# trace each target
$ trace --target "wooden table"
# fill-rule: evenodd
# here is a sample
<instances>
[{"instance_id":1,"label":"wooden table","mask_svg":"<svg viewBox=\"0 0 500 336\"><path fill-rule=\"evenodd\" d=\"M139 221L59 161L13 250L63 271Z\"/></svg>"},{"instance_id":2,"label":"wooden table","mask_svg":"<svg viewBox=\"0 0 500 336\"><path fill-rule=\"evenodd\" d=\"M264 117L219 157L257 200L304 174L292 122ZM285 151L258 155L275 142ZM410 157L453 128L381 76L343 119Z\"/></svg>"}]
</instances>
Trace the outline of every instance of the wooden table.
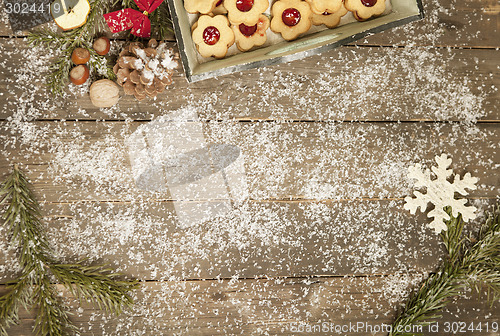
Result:
<instances>
[{"instance_id":1,"label":"wooden table","mask_svg":"<svg viewBox=\"0 0 500 336\"><path fill-rule=\"evenodd\" d=\"M424 224L430 222L423 214L411 215L403 209L403 198L413 191L404 171L416 161L431 166L435 156L445 152L453 158L452 169L461 174L468 171L480 179L479 186L468 198L483 211L491 208L499 194L500 89L500 2L496 0L425 0L426 19L305 60L188 84L181 71L175 73L174 84L157 99L139 103L130 97L122 97L117 108L102 111L93 107L86 95L75 92L64 99L52 97L42 86L50 52L29 49L21 34L14 36L4 17L0 27L0 124L0 176L5 176L15 162L20 164L32 181L43 208L50 240L62 260L69 261L87 256L92 262L108 262L117 270L145 282L136 295L136 307L118 317L111 317L87 305L80 309L61 287L62 296L74 310L74 320L83 335L291 335L295 326L315 326L322 322L344 325L360 323L373 328L392 321L410 289L437 266L443 254L438 237ZM168 191L153 193L138 189L133 181L126 138L155 119L185 106L196 113L204 142L237 147L244 163L250 200L237 204L224 216L185 229L177 226L175 202ZM484 296L466 294L449 305L439 323L443 329L446 322L500 322L499 304L489 307ZM15 278L15 251L7 249L6 232L2 227L0 245L0 283ZM12 335L30 335L34 315L24 312L22 324L11 329ZM370 335L370 331L352 330L336 334ZM303 335L322 335L335 333L307 332ZM468 334L500 335L492 331ZM480 219L468 228L477 228Z\"/></svg>"}]
</instances>

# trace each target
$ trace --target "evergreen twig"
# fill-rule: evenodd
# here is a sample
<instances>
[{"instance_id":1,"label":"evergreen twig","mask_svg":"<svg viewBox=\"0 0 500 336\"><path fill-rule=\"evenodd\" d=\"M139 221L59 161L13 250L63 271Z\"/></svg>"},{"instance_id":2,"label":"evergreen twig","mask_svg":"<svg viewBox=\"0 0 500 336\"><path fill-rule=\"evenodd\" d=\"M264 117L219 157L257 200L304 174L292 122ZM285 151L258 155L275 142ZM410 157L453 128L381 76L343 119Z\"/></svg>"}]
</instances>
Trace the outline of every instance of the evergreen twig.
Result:
<instances>
[{"instance_id":1,"label":"evergreen twig","mask_svg":"<svg viewBox=\"0 0 500 336\"><path fill-rule=\"evenodd\" d=\"M87 266L81 261L74 264L63 264L57 261L45 235L42 224L39 205L31 189L31 185L16 166L11 175L0 188L0 204L9 203L2 218L10 233L11 239L11 244L18 247L22 275L14 282L7 285L8 292L0 298L0 336L7 335L7 328L11 325L19 322L18 311L21 305L27 308L31 306L36 307L38 312L35 322L34 331L36 335L46 335L55 336L66 335L75 328L69 318L70 314L61 301L54 286L50 280L50 273L81 301L86 300L92 302L112 313L120 314L124 306L130 307L134 302L128 293L139 285L137 281L117 280L120 274L112 273L111 269L100 266Z\"/></svg>"},{"instance_id":2,"label":"evergreen twig","mask_svg":"<svg viewBox=\"0 0 500 336\"><path fill-rule=\"evenodd\" d=\"M98 74L109 79L114 80L115 76L110 66L107 65L107 60L105 56L97 55L92 48L93 40L96 35L105 28L105 23L102 16L109 8L107 0L90 0L91 10L88 16L87 21L83 26L69 31L59 32L54 32L47 29L31 32L27 36L29 43L33 46L53 47L61 50L61 55L50 68L50 73L47 79L47 83L51 91L57 95L62 95L69 78L69 71L73 65L71 61L71 55L74 49L78 47L85 48L91 52L92 58L89 67L93 74ZM102 72L101 68L103 64L109 69Z\"/></svg>"},{"instance_id":3,"label":"evergreen twig","mask_svg":"<svg viewBox=\"0 0 500 336\"><path fill-rule=\"evenodd\" d=\"M18 279L17 283L11 283L6 286L8 292L4 295L0 297L0 335L7 335L7 328L12 325L19 323L19 318L18 313L20 306L22 306L27 309L31 302L29 287L29 280L26 276Z\"/></svg>"},{"instance_id":4,"label":"evergreen twig","mask_svg":"<svg viewBox=\"0 0 500 336\"><path fill-rule=\"evenodd\" d=\"M439 312L448 304L452 297L459 295L465 287L473 288L479 293L481 287L486 286L488 290L488 299L492 304L500 298L500 204L489 215L479 234L477 239L470 238L467 240L462 237L464 223L460 215L456 218L452 216L451 207L444 208L450 216L450 220L446 224L449 229L441 234L445 247L448 253L448 257L441 265L436 273L430 274L418 290L411 296L402 312L392 325L391 336L414 335L414 332L407 333L403 330L414 330L413 326L425 326L431 324L433 320L440 317Z\"/></svg>"}]
</instances>

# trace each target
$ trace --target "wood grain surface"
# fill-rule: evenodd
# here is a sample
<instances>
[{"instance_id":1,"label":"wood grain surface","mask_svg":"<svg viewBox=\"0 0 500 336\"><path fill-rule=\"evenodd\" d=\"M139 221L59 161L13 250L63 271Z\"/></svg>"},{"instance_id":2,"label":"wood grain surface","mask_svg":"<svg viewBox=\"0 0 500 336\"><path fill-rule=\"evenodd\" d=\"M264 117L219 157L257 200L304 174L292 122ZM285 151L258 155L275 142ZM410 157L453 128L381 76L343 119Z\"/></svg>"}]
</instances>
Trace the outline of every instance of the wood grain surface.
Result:
<instances>
[{"instance_id":1,"label":"wood grain surface","mask_svg":"<svg viewBox=\"0 0 500 336\"><path fill-rule=\"evenodd\" d=\"M234 283L228 280L175 282L146 282L136 294L136 307L118 317L107 315L87 304L72 317L82 334L127 335L136 334L159 335L177 335L181 334L198 335L264 335L288 335L292 334L323 335L341 334L346 335L387 335L382 332L370 332L391 323L396 310L400 308L401 298L411 285L403 274L388 276L317 278L302 278L245 280ZM438 322L438 330L444 331L449 321L461 321L467 324L483 322L498 319L499 313L498 305L491 307L485 301L485 295L469 295L456 300L446 308ZM28 331L33 324L33 315L27 312L21 312L22 325L11 328L12 335L30 335ZM66 295L68 306L76 308L77 304L60 285L59 290ZM495 335L490 326L490 332L468 332L467 335ZM317 328L318 323L323 329L305 332L307 326ZM488 311L493 311L493 318L484 319ZM335 325L341 326L345 332L335 332ZM401 287L395 296L392 289L394 285ZM325 332L324 322L334 332ZM423 329L425 335L436 335L427 329Z\"/></svg>"},{"instance_id":2,"label":"wood grain surface","mask_svg":"<svg viewBox=\"0 0 500 336\"><path fill-rule=\"evenodd\" d=\"M61 260L71 262L86 256L93 263L108 263L118 271L144 282L135 294L136 306L116 318L83 303L82 308L62 286L57 285L82 335L388 335L383 332L294 331L293 326L313 326L323 322L336 325L361 324L374 326L391 323L408 296L445 256L439 238L424 224L430 220L423 214L412 215L403 209L404 199L413 189L406 175L407 167L419 161L429 168L437 154L448 153L453 160L452 169L462 176L466 171L479 178L478 188L467 196L482 214L497 202L500 189L500 5L497 0L423 0L426 14L424 20L377 34L350 45L302 60L188 84L181 69L175 73L174 84L154 100L140 102L123 95L115 109L93 108L85 89L69 88L65 98L53 97L44 86L44 76L54 53L28 47L24 38L28 32L13 33L4 12L0 22L0 169L1 180L17 162L28 176L41 203L50 243ZM201 196L179 201L168 185L161 191L149 191L137 186L137 167L131 165L130 137L162 117L167 127L171 111L195 111L196 118L185 124L200 126L193 135L209 143L236 147L244 166L246 201L230 203L227 198L205 199ZM448 322L500 323L499 303L489 306L485 296L468 292L454 299L438 321L440 336ZM188 227L180 227L180 203L207 205L231 204L219 217ZM0 226L0 284L16 278L16 251L9 247L7 230ZM21 311L21 325L10 328L9 335L32 335L34 312ZM123 35L111 35L115 54L122 48ZM483 217L467 225L467 232L475 232ZM491 329L466 335L500 335ZM168 43L177 51L173 36ZM424 335L438 335L424 329Z\"/></svg>"}]
</instances>

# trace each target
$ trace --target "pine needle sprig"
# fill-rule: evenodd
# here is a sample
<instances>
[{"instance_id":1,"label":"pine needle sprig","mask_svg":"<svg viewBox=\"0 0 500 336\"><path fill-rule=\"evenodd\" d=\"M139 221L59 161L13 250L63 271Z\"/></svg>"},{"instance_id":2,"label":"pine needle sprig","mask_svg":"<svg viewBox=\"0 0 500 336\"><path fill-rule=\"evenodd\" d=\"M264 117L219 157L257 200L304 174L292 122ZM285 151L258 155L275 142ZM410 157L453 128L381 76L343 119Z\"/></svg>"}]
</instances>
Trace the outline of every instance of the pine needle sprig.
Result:
<instances>
[{"instance_id":1,"label":"pine needle sprig","mask_svg":"<svg viewBox=\"0 0 500 336\"><path fill-rule=\"evenodd\" d=\"M487 287L488 301L493 302L500 299L500 207L496 207L493 212L489 214L485 223L480 231L477 239L469 237L468 242L473 245L464 253L462 265L462 269L464 281L468 282L470 286L474 288L479 292L481 287Z\"/></svg>"},{"instance_id":2,"label":"pine needle sprig","mask_svg":"<svg viewBox=\"0 0 500 336\"><path fill-rule=\"evenodd\" d=\"M138 282L134 280L117 280L120 275L103 266L86 266L83 261L72 264L63 264L59 262L49 244L43 228L40 207L34 194L31 190L31 185L16 165L12 173L0 188L0 204L8 203L2 218L9 231L12 245L18 247L21 270L21 276L14 282L7 285L7 293L0 297L0 335L4 336L8 327L19 322L18 311L21 305L26 308L33 306L37 308L37 314L34 330L36 335L49 335L54 336L67 335L70 331L75 329L69 318L70 313L61 301L55 287L51 282L51 276L64 285L81 302L85 300L94 303L112 313L118 314L122 312L123 307L129 307L134 303L129 292L138 287Z\"/></svg>"},{"instance_id":3,"label":"pine needle sprig","mask_svg":"<svg viewBox=\"0 0 500 336\"><path fill-rule=\"evenodd\" d=\"M463 244L465 239L462 236L464 225L460 212L456 218L451 215L451 207L445 207L444 210L450 215L450 219L447 223L447 230L440 233L441 237L443 241L445 247L448 253L448 257L452 263L457 260L461 256Z\"/></svg>"},{"instance_id":4,"label":"pine needle sprig","mask_svg":"<svg viewBox=\"0 0 500 336\"><path fill-rule=\"evenodd\" d=\"M83 266L80 264L52 264L50 268L55 277L71 291L71 293L81 301L85 300L96 304L100 309L104 309L108 312L113 313L117 315L121 314L123 306L131 307L134 301L126 293L137 288L138 281L120 281L115 279L119 274L112 273L111 269L100 266Z\"/></svg>"},{"instance_id":5,"label":"pine needle sprig","mask_svg":"<svg viewBox=\"0 0 500 336\"><path fill-rule=\"evenodd\" d=\"M28 277L24 276L19 278L17 282L6 284L7 293L0 297L0 336L7 336L7 329L12 325L19 323L19 319L18 312L21 306L27 309L31 304L31 299L30 282Z\"/></svg>"},{"instance_id":6,"label":"pine needle sprig","mask_svg":"<svg viewBox=\"0 0 500 336\"><path fill-rule=\"evenodd\" d=\"M414 330L412 326L427 326L442 315L438 313L450 302L452 298L459 295L467 288L471 288L480 293L481 287L486 287L488 291L488 299L492 304L500 298L500 208L498 205L488 217L481 229L477 239L470 238L466 239L462 237L464 223L461 216L453 217L450 206L444 209L450 216L450 220L446 222L448 230L440 234L448 254L436 273L431 273L418 290L411 296L402 312L393 323L391 336L415 335L414 332L407 333L403 330Z\"/></svg>"},{"instance_id":7,"label":"pine needle sprig","mask_svg":"<svg viewBox=\"0 0 500 336\"><path fill-rule=\"evenodd\" d=\"M439 272L430 274L417 292L408 301L404 310L395 321L392 326L392 336L414 335L414 332L407 333L403 330L411 330L413 325L426 326L431 324L432 320L442 317L439 313L450 301L452 297L460 294L461 286L456 286L456 282L459 277L457 270L451 263L447 262Z\"/></svg>"},{"instance_id":8,"label":"pine needle sprig","mask_svg":"<svg viewBox=\"0 0 500 336\"><path fill-rule=\"evenodd\" d=\"M43 231L39 206L33 193L29 187L29 183L16 166L13 171L10 177L0 189L0 205L10 200L6 210L2 218L7 225L11 235L11 241L14 246L18 246L20 250L20 264L23 269L29 270L29 274L33 268L40 267L39 261L47 263L51 257L46 255L50 249Z\"/></svg>"},{"instance_id":9,"label":"pine needle sprig","mask_svg":"<svg viewBox=\"0 0 500 336\"><path fill-rule=\"evenodd\" d=\"M74 49L78 47L84 48L90 51L98 62L89 62L89 68L93 74L98 74L109 79L114 80L115 76L111 68L107 72L100 71L99 67L107 63L105 56L97 55L93 50L92 46L94 37L101 31L105 30L105 23L102 16L109 8L108 0L90 0L91 9L86 22L83 26L69 31L56 32L46 29L30 32L27 37L28 43L33 46L42 46L46 48L53 48L60 49L61 56L51 65L49 74L47 80L47 84L54 95L62 95L69 79L69 71L73 65L71 61L71 55Z\"/></svg>"},{"instance_id":10,"label":"pine needle sprig","mask_svg":"<svg viewBox=\"0 0 500 336\"><path fill-rule=\"evenodd\" d=\"M33 303L37 308L37 313L34 330L35 335L69 335L70 331L76 331L76 327L71 322L66 308L61 302L54 287L46 274L41 274L40 277L35 280L35 289L33 295Z\"/></svg>"}]
</instances>

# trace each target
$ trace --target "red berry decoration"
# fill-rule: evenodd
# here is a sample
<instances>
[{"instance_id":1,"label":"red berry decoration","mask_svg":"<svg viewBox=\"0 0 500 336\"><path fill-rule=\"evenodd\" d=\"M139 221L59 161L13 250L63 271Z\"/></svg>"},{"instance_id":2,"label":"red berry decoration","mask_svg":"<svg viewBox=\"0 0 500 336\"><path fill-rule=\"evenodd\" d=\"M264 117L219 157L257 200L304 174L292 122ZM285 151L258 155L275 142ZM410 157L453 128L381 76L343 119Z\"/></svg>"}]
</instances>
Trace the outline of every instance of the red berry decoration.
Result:
<instances>
[{"instance_id":1,"label":"red berry decoration","mask_svg":"<svg viewBox=\"0 0 500 336\"><path fill-rule=\"evenodd\" d=\"M203 38L204 42L208 45L212 45L216 44L219 40L220 38L220 34L219 30L216 27L212 26L208 26L203 32Z\"/></svg>"},{"instance_id":2,"label":"red berry decoration","mask_svg":"<svg viewBox=\"0 0 500 336\"><path fill-rule=\"evenodd\" d=\"M251 10L254 4L254 0L237 0L236 2L236 6L239 11L243 12L247 12Z\"/></svg>"},{"instance_id":3,"label":"red berry decoration","mask_svg":"<svg viewBox=\"0 0 500 336\"><path fill-rule=\"evenodd\" d=\"M252 36L256 31L257 29L257 24L253 26L248 26L242 23L242 24L239 25L239 29L242 34L248 37Z\"/></svg>"},{"instance_id":4,"label":"red berry decoration","mask_svg":"<svg viewBox=\"0 0 500 336\"><path fill-rule=\"evenodd\" d=\"M282 16L282 20L284 24L291 27L296 25L300 22L301 16L300 12L297 9L293 8L288 8L283 11Z\"/></svg>"}]
</instances>

